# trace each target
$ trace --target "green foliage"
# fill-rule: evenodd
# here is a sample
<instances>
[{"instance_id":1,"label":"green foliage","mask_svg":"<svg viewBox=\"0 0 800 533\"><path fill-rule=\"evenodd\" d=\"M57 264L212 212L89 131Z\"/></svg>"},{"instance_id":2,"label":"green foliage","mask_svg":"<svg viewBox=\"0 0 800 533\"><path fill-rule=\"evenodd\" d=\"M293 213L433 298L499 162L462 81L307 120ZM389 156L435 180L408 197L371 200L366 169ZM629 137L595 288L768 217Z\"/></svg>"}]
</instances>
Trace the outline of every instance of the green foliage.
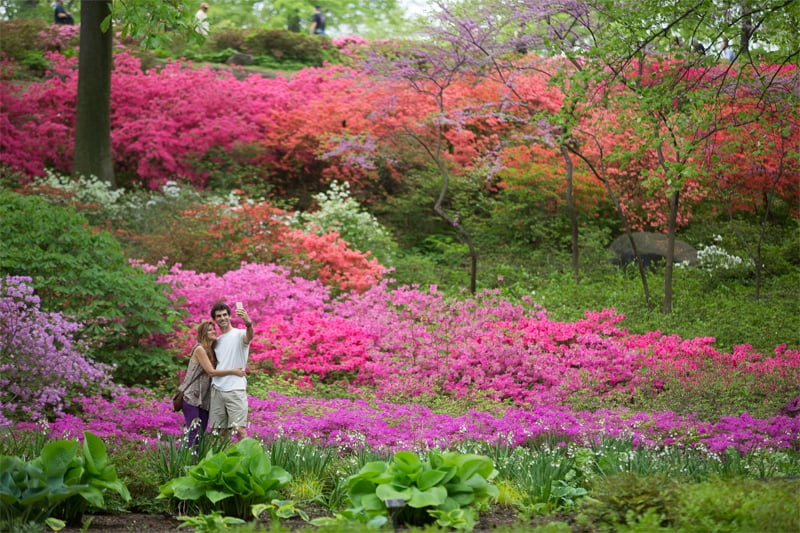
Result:
<instances>
[{"instance_id":1,"label":"green foliage","mask_svg":"<svg viewBox=\"0 0 800 533\"><path fill-rule=\"evenodd\" d=\"M671 510L675 508L678 502L678 485L676 481L664 475L642 477L630 472L598 479L593 487L590 497L583 500L581 508L581 521L588 524L597 531L617 531L620 526L635 524L644 518L651 527L663 527L671 524L667 517ZM659 518L654 521L654 516Z\"/></svg>"},{"instance_id":2,"label":"green foliage","mask_svg":"<svg viewBox=\"0 0 800 533\"><path fill-rule=\"evenodd\" d=\"M117 467L118 478L127 486L130 496L130 502L114 502L115 494L110 495L108 504L109 508L118 503L115 510L124 509L135 509L140 512L157 514L169 511L167 502L163 500L157 500L159 484L166 480L160 477L158 472L156 452L149 444L138 441L123 441L116 442L113 448L109 453L111 459Z\"/></svg>"},{"instance_id":3,"label":"green foliage","mask_svg":"<svg viewBox=\"0 0 800 533\"><path fill-rule=\"evenodd\" d=\"M226 516L217 511L214 511L209 514L200 514L196 516L179 516L178 519L182 522L178 529L186 527L192 527L195 531L206 532L229 531L238 529L236 526L246 524L245 520L238 518Z\"/></svg>"},{"instance_id":4,"label":"green foliage","mask_svg":"<svg viewBox=\"0 0 800 533\"><path fill-rule=\"evenodd\" d=\"M272 56L278 59L284 59L298 61L311 66L321 66L325 60L336 59L337 53L329 38L322 36L312 36L281 30L257 30L245 36L243 47L243 51L258 56Z\"/></svg>"},{"instance_id":5,"label":"green foliage","mask_svg":"<svg viewBox=\"0 0 800 533\"><path fill-rule=\"evenodd\" d=\"M220 29L235 28L280 28L305 34L309 32L313 4L302 0L283 0L279 2L260 2L233 0L218 0L210 4L209 17L211 21L211 36ZM346 35L352 32L362 36L375 35L383 37L403 30L403 12L397 0L371 0L355 4L342 0L330 0L321 4L326 15L328 32L338 31Z\"/></svg>"},{"instance_id":6,"label":"green foliage","mask_svg":"<svg viewBox=\"0 0 800 533\"><path fill-rule=\"evenodd\" d=\"M41 450L48 441L47 437L43 432L37 431L12 429L8 427L0 429L0 455L15 456L23 460L30 460L41 454Z\"/></svg>"},{"instance_id":7,"label":"green foliage","mask_svg":"<svg viewBox=\"0 0 800 533\"><path fill-rule=\"evenodd\" d=\"M251 438L245 438L227 450L216 453L210 453L196 465L188 469L187 475L169 481L161 486L159 498L175 498L179 500L195 502L198 511L204 514L219 509L224 515L244 518L249 516L251 505L270 502L279 495L279 491L291 481L291 475L283 469L272 465L259 442Z\"/></svg>"},{"instance_id":8,"label":"green foliage","mask_svg":"<svg viewBox=\"0 0 800 533\"><path fill-rule=\"evenodd\" d=\"M390 511L386 501L401 501L403 506L395 515L399 523L411 525L424 525L435 521L441 526L471 531L475 524L475 510L498 496L497 487L488 483L498 475L490 458L481 455L430 451L425 462L416 454L408 451L399 451L387 462L376 461L365 464L359 472L348 479L349 497L355 511L362 510L368 523L379 523L387 520Z\"/></svg>"},{"instance_id":9,"label":"green foliage","mask_svg":"<svg viewBox=\"0 0 800 533\"><path fill-rule=\"evenodd\" d=\"M679 501L675 510L675 523L683 532L742 532L755 531L776 532L800 531L800 481L776 479L764 480L740 479L727 479L723 481L716 480L685 486L678 494Z\"/></svg>"},{"instance_id":10,"label":"green foliage","mask_svg":"<svg viewBox=\"0 0 800 533\"><path fill-rule=\"evenodd\" d=\"M26 53L36 50L43 52L42 41L39 34L48 30L49 25L42 20L33 18L29 19L24 19L4 21L0 21L0 52L4 53L8 58L22 59Z\"/></svg>"},{"instance_id":11,"label":"green foliage","mask_svg":"<svg viewBox=\"0 0 800 533\"><path fill-rule=\"evenodd\" d=\"M156 484L160 485L172 479L185 475L189 467L196 463L198 457L205 457L209 454L220 453L230 446L230 437L222 434L199 432L194 447L187 447L187 434L181 436L163 435L159 436L155 446L156 454L156 467L157 477Z\"/></svg>"},{"instance_id":12,"label":"green foliage","mask_svg":"<svg viewBox=\"0 0 800 533\"><path fill-rule=\"evenodd\" d=\"M79 453L78 441L62 440L51 441L43 447L40 456L28 461L12 456L0 455L0 500L4 504L0 508L0 526L12 529L30 523L50 525L54 527L65 524L78 524L89 505L99 508L104 508L104 493L108 490L116 491L125 501L131 499L127 488L117 477L115 467L109 462L105 446L98 437L89 432L84 432L84 441Z\"/></svg>"},{"instance_id":13,"label":"green foliage","mask_svg":"<svg viewBox=\"0 0 800 533\"><path fill-rule=\"evenodd\" d=\"M524 447L510 448L506 446L498 446L493 450L494 462L502 478L519 490L518 504L525 515L549 514L558 510L571 510L578 500L588 493L582 485L585 481L585 475L582 470L586 466L578 454L567 454L560 448L550 448L545 446L540 449Z\"/></svg>"},{"instance_id":14,"label":"green foliage","mask_svg":"<svg viewBox=\"0 0 800 533\"><path fill-rule=\"evenodd\" d=\"M309 520L308 515L301 509L297 507L293 501L273 499L270 503L260 503L252 506L252 515L258 520L265 511L269 514L272 520L285 519L297 516L305 521Z\"/></svg>"},{"instance_id":15,"label":"green foliage","mask_svg":"<svg viewBox=\"0 0 800 533\"><path fill-rule=\"evenodd\" d=\"M309 476L320 479L324 478L330 462L336 451L323 446L316 446L307 441L290 439L286 439L276 439L269 444L269 457L274 465L282 467L294 477Z\"/></svg>"},{"instance_id":16,"label":"green foliage","mask_svg":"<svg viewBox=\"0 0 800 533\"><path fill-rule=\"evenodd\" d=\"M88 226L86 219L69 209L52 205L43 199L0 190L0 218L4 222L0 228L0 272L5 274L31 276L43 310L68 312L84 325L80 338L88 343L94 359L116 366L115 378L124 383L144 384L173 370L171 360L162 349L151 346L147 342L152 336L171 331L179 316L165 292L165 287L158 284L153 274L146 273L128 264L117 241L105 231L97 231Z\"/></svg>"}]
</instances>

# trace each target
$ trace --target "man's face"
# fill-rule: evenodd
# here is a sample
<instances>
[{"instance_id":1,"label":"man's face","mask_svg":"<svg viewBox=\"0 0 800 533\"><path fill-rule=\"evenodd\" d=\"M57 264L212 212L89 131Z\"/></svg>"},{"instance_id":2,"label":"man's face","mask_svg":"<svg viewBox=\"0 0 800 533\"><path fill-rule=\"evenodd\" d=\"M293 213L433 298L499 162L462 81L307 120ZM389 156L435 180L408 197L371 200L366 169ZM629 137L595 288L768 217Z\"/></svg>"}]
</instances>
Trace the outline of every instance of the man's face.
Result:
<instances>
[{"instance_id":1,"label":"man's face","mask_svg":"<svg viewBox=\"0 0 800 533\"><path fill-rule=\"evenodd\" d=\"M214 319L215 323L219 326L222 331L225 331L230 325L230 321L231 317L228 311L223 309L214 312Z\"/></svg>"}]
</instances>

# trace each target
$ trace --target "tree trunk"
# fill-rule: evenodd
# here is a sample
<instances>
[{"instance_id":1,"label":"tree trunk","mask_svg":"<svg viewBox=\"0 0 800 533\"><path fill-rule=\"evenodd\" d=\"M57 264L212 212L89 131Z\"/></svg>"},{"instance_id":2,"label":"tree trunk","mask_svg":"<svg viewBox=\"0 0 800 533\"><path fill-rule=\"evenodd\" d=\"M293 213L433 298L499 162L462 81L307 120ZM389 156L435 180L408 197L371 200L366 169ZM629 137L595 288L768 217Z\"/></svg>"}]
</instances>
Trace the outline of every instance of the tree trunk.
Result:
<instances>
[{"instance_id":1,"label":"tree trunk","mask_svg":"<svg viewBox=\"0 0 800 533\"><path fill-rule=\"evenodd\" d=\"M631 245L637 264L642 284L645 303L648 309L652 309L653 305L650 297L649 288L646 271L640 256L634 239L633 239L630 225L623 209L617 196L614 192L608 179L603 165L598 168L582 153L573 147L567 147L571 152L582 160L588 166L591 171L604 185L609 198L610 198L619 216L626 234Z\"/></svg>"},{"instance_id":2,"label":"tree trunk","mask_svg":"<svg viewBox=\"0 0 800 533\"><path fill-rule=\"evenodd\" d=\"M668 236L665 272L665 281L663 313L669 315L672 311L672 282L674 266L674 253L677 221L679 198L679 191L675 191L670 197L669 202Z\"/></svg>"},{"instance_id":3,"label":"tree trunk","mask_svg":"<svg viewBox=\"0 0 800 533\"><path fill-rule=\"evenodd\" d=\"M574 167L573 162L567 147L562 144L560 147L562 155L565 161L566 169L566 190L568 211L571 227L571 240L572 266L573 278L576 283L580 282L579 269L579 231L573 189L573 175Z\"/></svg>"},{"instance_id":4,"label":"tree trunk","mask_svg":"<svg viewBox=\"0 0 800 533\"><path fill-rule=\"evenodd\" d=\"M73 176L94 176L116 187L111 149L110 126L110 103L113 33L111 23L104 33L101 28L101 23L111 14L111 0L106 0L81 1L81 16L78 87L77 95Z\"/></svg>"},{"instance_id":5,"label":"tree trunk","mask_svg":"<svg viewBox=\"0 0 800 533\"><path fill-rule=\"evenodd\" d=\"M449 172L439 156L435 157L437 166L443 179L440 193L434 205L433 210L437 215L452 226L456 230L463 241L467 244L470 258L470 293L474 295L477 289L477 253L470 235L462 225L458 213L452 216L446 213L443 207L443 202L447 194L449 187Z\"/></svg>"}]
</instances>

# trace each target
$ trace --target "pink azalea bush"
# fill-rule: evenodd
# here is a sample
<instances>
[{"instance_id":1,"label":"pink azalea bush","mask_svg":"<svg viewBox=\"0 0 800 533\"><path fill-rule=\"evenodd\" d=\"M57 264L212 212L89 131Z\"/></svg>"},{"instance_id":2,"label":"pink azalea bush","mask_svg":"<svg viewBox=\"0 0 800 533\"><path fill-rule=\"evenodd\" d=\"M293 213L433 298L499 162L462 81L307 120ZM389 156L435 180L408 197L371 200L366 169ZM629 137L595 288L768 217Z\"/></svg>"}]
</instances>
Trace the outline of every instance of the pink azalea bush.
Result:
<instances>
[{"instance_id":1,"label":"pink azalea bush","mask_svg":"<svg viewBox=\"0 0 800 533\"><path fill-rule=\"evenodd\" d=\"M86 359L83 354L85 350L75 338L81 326L59 313L40 312L40 299L34 292L30 278L13 276L0 277L0 426L9 425L14 421L25 420L43 422L49 418L61 416L72 407L73 396L111 388L110 367Z\"/></svg>"},{"instance_id":2,"label":"pink azalea bush","mask_svg":"<svg viewBox=\"0 0 800 533\"><path fill-rule=\"evenodd\" d=\"M657 395L661 384L656 380L671 377L690 384L698 369L712 362L717 372L743 372L768 388L773 378L796 388L800 383L800 351L781 346L772 357L754 353L746 346L736 347L732 353L722 353L713 347L713 338L682 339L658 332L636 335L619 326L624 317L611 310L586 313L586 318L573 322L552 321L546 311L535 305L512 304L491 290L459 301L444 298L435 288L425 291L404 286L390 291L385 281L362 293L333 298L321 284L289 277L287 271L271 266L244 264L241 269L218 276L173 269L159 280L173 286L176 303L188 312L187 327L206 317L213 302L222 298L230 304L243 300L256 324L256 341L250 350L253 362L270 361L272 368L302 376L347 376L353 387L368 387L381 399L393 401L444 396L468 400L490 399L518 406L567 404L573 395L583 393L614 398L630 397L642 389Z\"/></svg>"}]
</instances>

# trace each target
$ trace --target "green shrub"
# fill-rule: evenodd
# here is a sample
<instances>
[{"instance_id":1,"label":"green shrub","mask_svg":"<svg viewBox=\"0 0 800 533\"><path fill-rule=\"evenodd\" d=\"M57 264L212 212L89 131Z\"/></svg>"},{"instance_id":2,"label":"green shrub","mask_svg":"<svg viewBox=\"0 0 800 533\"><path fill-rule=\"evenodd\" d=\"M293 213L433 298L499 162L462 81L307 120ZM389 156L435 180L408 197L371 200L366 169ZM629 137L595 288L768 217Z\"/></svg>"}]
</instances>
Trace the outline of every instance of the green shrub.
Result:
<instances>
[{"instance_id":1,"label":"green shrub","mask_svg":"<svg viewBox=\"0 0 800 533\"><path fill-rule=\"evenodd\" d=\"M53 205L41 198L0 190L0 270L1 274L32 276L32 284L40 297L42 310L67 312L84 325L79 340L88 342L91 357L104 363L116 365L114 375L118 382L143 385L176 369L169 366L172 359L161 349L148 344L151 336L172 331L179 315L165 293L165 287L157 283L155 276L132 267L122 253L119 243L107 232L93 230L84 218L73 210Z\"/></svg>"},{"instance_id":2,"label":"green shrub","mask_svg":"<svg viewBox=\"0 0 800 533\"><path fill-rule=\"evenodd\" d=\"M48 30L50 26L45 21L38 19L16 19L18 20L0 21L0 52L5 53L7 57L21 59L26 53L34 51L43 52L42 41L39 34Z\"/></svg>"},{"instance_id":3,"label":"green shrub","mask_svg":"<svg viewBox=\"0 0 800 533\"><path fill-rule=\"evenodd\" d=\"M642 477L631 473L623 473L596 479L588 498L582 500L579 522L592 528L597 531L618 531L621 525L634 524L644 519L654 527L662 527L670 525L670 513L678 505L678 480L663 474ZM653 523L653 517L659 518Z\"/></svg>"},{"instance_id":4,"label":"green shrub","mask_svg":"<svg viewBox=\"0 0 800 533\"><path fill-rule=\"evenodd\" d=\"M46 524L55 529L67 524L78 524L89 505L99 508L105 507L104 494L108 489L114 491L127 501L130 496L124 484L118 479L114 465L109 462L105 446L99 438L90 432L84 432L84 441L79 454L79 443L74 440L58 440L47 443L42 449L39 457L26 461L14 456L0 456L0 492L3 504L0 508L0 527L10 530L29 524Z\"/></svg>"},{"instance_id":5,"label":"green shrub","mask_svg":"<svg viewBox=\"0 0 800 533\"><path fill-rule=\"evenodd\" d=\"M244 49L245 37L245 30L230 28L215 30L207 43L209 47L215 51L241 51Z\"/></svg>"},{"instance_id":6,"label":"green shrub","mask_svg":"<svg viewBox=\"0 0 800 533\"><path fill-rule=\"evenodd\" d=\"M780 480L724 479L683 486L677 494L678 500L674 513L676 526L686 532L749 532L753 531L781 533L800 530L800 480Z\"/></svg>"},{"instance_id":7,"label":"green shrub","mask_svg":"<svg viewBox=\"0 0 800 533\"><path fill-rule=\"evenodd\" d=\"M291 32L284 30L256 30L245 37L242 51L258 56L271 56L281 60L298 61L306 65L321 66L325 60L335 59L338 54L330 39L324 36L311 36Z\"/></svg>"},{"instance_id":8,"label":"green shrub","mask_svg":"<svg viewBox=\"0 0 800 533\"><path fill-rule=\"evenodd\" d=\"M245 438L227 450L216 453L210 453L197 464L188 469L187 475L173 479L160 486L159 498L175 498L179 500L194 502L199 513L209 513L213 511L221 511L223 515L244 518L250 516L252 506L261 503L268 503L279 496L279 491L291 482L291 475L282 468L273 465L259 442L251 438Z\"/></svg>"},{"instance_id":9,"label":"green shrub","mask_svg":"<svg viewBox=\"0 0 800 533\"><path fill-rule=\"evenodd\" d=\"M441 526L470 531L475 527L476 509L488 504L491 499L496 499L499 494L497 487L488 483L498 475L490 458L481 455L430 451L425 462L414 452L401 451L394 454L389 462L376 461L365 464L358 473L348 478L348 494L353 507L341 515L339 519L352 519L357 517L371 525L377 526L388 522L390 513L394 512L397 523L415 526L430 524L434 522ZM324 519L311 522L318 525L334 524L337 520Z\"/></svg>"}]
</instances>

